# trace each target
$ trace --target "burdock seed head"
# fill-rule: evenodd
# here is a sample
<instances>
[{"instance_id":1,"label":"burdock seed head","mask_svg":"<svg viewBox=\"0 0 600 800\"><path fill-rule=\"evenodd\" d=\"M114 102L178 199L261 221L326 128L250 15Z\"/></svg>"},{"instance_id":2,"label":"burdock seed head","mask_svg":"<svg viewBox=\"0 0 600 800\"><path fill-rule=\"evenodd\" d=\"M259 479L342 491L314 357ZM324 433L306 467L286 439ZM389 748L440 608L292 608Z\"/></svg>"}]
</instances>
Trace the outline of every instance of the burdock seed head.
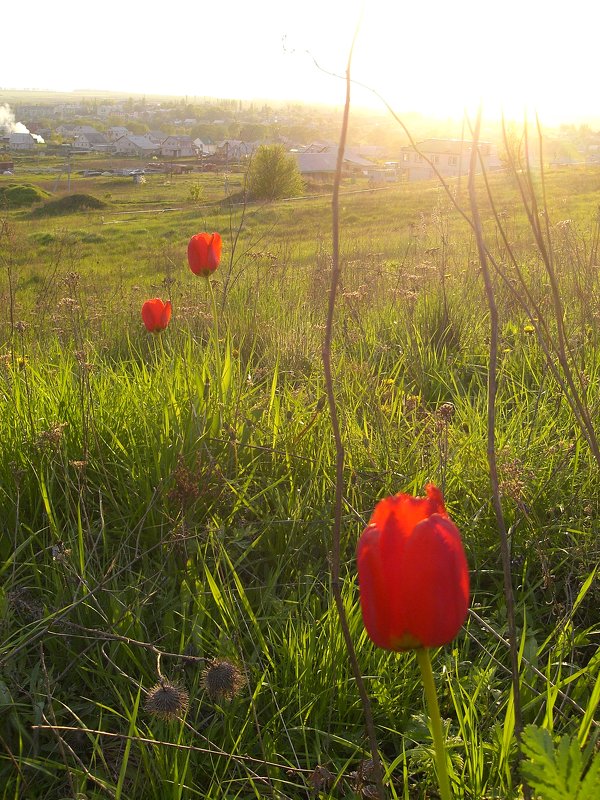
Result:
<instances>
[{"instance_id":1,"label":"burdock seed head","mask_svg":"<svg viewBox=\"0 0 600 800\"><path fill-rule=\"evenodd\" d=\"M237 695L244 683L243 676L239 668L231 662L225 659L214 659L206 668L203 673L203 686L212 701L218 701L222 699L230 700Z\"/></svg>"},{"instance_id":2,"label":"burdock seed head","mask_svg":"<svg viewBox=\"0 0 600 800\"><path fill-rule=\"evenodd\" d=\"M189 696L186 690L163 679L152 688L148 693L144 706L146 711L149 713L168 720L180 717L184 714L188 706Z\"/></svg>"}]
</instances>

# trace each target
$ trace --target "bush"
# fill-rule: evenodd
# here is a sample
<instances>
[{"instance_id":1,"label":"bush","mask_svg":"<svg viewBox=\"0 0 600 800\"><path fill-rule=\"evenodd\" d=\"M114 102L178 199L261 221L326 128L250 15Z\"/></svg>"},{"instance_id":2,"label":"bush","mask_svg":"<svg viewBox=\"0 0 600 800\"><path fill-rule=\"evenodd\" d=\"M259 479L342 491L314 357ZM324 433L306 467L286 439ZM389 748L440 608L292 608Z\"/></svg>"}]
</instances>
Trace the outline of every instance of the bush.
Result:
<instances>
[{"instance_id":1,"label":"bush","mask_svg":"<svg viewBox=\"0 0 600 800\"><path fill-rule=\"evenodd\" d=\"M247 186L248 194L251 199L271 201L280 198L297 196L303 193L303 182L294 158L288 154L283 145L260 145L253 157L247 175Z\"/></svg>"}]
</instances>

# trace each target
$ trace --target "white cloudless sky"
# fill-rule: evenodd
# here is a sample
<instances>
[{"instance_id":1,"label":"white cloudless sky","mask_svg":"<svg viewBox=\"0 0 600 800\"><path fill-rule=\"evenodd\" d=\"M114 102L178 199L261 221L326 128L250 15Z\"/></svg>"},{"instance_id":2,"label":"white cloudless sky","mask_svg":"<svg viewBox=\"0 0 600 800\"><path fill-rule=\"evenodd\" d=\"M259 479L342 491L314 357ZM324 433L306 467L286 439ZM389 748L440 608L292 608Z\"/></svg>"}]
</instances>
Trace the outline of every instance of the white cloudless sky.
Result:
<instances>
[{"instance_id":1,"label":"white cloudless sky","mask_svg":"<svg viewBox=\"0 0 600 800\"><path fill-rule=\"evenodd\" d=\"M3 6L0 46L0 89L35 88L54 90L101 89L137 93L186 95L190 97L273 98L342 104L344 96L343 82L317 69L315 59L324 70L342 73L362 5L364 9L353 62L353 76L378 90L396 109L459 117L482 102L486 114L538 112L546 122L600 120L599 66L600 4L595 0L453 0L402 1L398 0L271 0L182 0L174 4L116 0L84 5L80 0L52 3L42 0ZM358 105L378 104L367 92L356 90L355 101Z\"/></svg>"}]
</instances>

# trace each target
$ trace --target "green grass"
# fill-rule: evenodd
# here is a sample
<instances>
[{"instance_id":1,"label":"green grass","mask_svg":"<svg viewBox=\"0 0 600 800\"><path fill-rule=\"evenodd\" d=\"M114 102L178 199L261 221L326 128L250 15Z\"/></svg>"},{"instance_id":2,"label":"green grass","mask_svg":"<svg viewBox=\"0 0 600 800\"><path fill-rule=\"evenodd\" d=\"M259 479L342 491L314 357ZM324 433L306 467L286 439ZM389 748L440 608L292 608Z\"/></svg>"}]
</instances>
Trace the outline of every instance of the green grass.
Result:
<instances>
[{"instance_id":1,"label":"green grass","mask_svg":"<svg viewBox=\"0 0 600 800\"><path fill-rule=\"evenodd\" d=\"M8 183L0 187L0 204L9 208L16 208L32 205L46 199L49 195L48 193L36 186L25 183L18 184L12 183Z\"/></svg>"},{"instance_id":2,"label":"green grass","mask_svg":"<svg viewBox=\"0 0 600 800\"><path fill-rule=\"evenodd\" d=\"M0 797L5 798L205 798L308 797L312 770L322 764L333 776L318 787L319 797L359 797L356 772L368 755L363 716L331 594L329 560L335 454L320 359L331 256L329 198L248 207L235 250L232 245L243 212L222 202L222 178L203 174L205 204L189 201L189 179L151 176L145 185L89 178L85 192L112 196L106 209L33 220L10 208L1 218L0 486L2 514L0 545ZM521 798L507 650L498 637L507 636L498 541L486 460L486 407L489 324L476 250L467 228L435 184L342 195L342 275L334 335L335 388L346 450L342 548L343 596L374 716L391 798L435 797L433 758L415 656L378 651L367 640L358 610L354 554L356 541L378 499L397 490L420 493L429 479L443 487L449 511L462 533L472 574L474 616L454 643L433 656L451 756L453 789L457 798ZM524 720L587 746L597 734L598 678L598 468L513 290L495 276L501 328L497 445L504 513L511 528L511 553L521 651ZM548 198L552 227L555 260L578 377L597 420L600 371L596 195L598 171L575 168L548 175ZM493 188L529 286L554 330L547 281L510 180L496 175ZM218 337L207 284L186 269L186 241L199 230L220 230L226 246L214 282ZM186 689L191 700L184 720L159 720L144 709L145 696L161 676ZM240 668L244 684L235 698L216 700L205 692L202 672L213 658L228 658ZM145 333L139 313L144 299L170 296L175 310L169 327L160 337ZM482 202L488 244L503 264L503 250Z\"/></svg>"}]
</instances>

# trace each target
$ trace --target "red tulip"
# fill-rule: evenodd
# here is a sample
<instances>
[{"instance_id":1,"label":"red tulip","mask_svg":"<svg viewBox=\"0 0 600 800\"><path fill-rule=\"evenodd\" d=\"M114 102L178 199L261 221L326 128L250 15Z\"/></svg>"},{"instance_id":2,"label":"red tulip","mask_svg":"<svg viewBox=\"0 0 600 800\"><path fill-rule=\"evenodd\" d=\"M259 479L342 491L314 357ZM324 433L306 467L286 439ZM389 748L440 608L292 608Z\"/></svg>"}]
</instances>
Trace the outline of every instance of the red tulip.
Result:
<instances>
[{"instance_id":1,"label":"red tulip","mask_svg":"<svg viewBox=\"0 0 600 800\"><path fill-rule=\"evenodd\" d=\"M467 616L469 601L469 579L468 568L458 529L447 515L441 491L432 484L427 484L425 497L421 498L402 493L386 498L377 504L368 526L361 535L357 548L357 560L362 616L368 635L377 646L394 651L440 646L454 639Z\"/></svg>"},{"instance_id":2,"label":"red tulip","mask_svg":"<svg viewBox=\"0 0 600 800\"><path fill-rule=\"evenodd\" d=\"M190 268L193 273L207 277L217 269L221 257L222 241L219 233L198 233L191 238L188 245L188 261Z\"/></svg>"},{"instance_id":3,"label":"red tulip","mask_svg":"<svg viewBox=\"0 0 600 800\"><path fill-rule=\"evenodd\" d=\"M144 302L141 312L143 321L148 331L155 333L163 331L167 326L171 317L172 308L170 300L165 303L158 298Z\"/></svg>"}]
</instances>

